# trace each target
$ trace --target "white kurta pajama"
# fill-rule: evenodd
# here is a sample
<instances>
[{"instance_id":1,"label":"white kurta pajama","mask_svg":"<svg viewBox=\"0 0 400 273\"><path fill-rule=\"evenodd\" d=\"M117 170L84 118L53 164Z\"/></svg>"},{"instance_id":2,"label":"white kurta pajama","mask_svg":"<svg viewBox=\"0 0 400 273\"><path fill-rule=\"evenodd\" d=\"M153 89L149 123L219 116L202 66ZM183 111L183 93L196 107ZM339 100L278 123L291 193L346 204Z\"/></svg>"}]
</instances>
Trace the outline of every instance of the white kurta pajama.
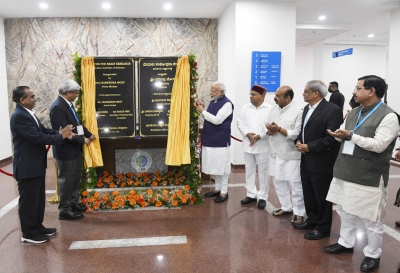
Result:
<instances>
[{"instance_id":1,"label":"white kurta pajama","mask_svg":"<svg viewBox=\"0 0 400 273\"><path fill-rule=\"evenodd\" d=\"M331 184L326 200L337 204L337 211L341 218L341 222L340 237L338 243L343 246L349 248L353 248L355 241L356 231L360 219L367 231L368 244L363 250L365 257L379 258L382 252L383 228L383 223L386 212L385 205L386 207L388 193L382 178L379 187L373 187L362 185L339 179L334 177ZM367 138L354 133L350 142L366 150L378 153L382 153L398 135L399 131L399 122L396 114L392 113L385 116L377 128L374 138Z\"/></svg>"},{"instance_id":2,"label":"white kurta pajama","mask_svg":"<svg viewBox=\"0 0 400 273\"><path fill-rule=\"evenodd\" d=\"M271 106L264 102L256 108L253 104L249 103L243 106L242 110L237 119L237 125L239 130L243 136L242 146L244 153L246 176L246 181L247 197L256 198L263 200L267 200L268 196L269 183L268 170L268 140L266 136L266 128L265 126ZM249 133L253 133L260 136L260 139L256 141L255 145L250 148L250 140L245 136ZM258 166L260 188L257 192L256 183L256 166Z\"/></svg>"},{"instance_id":3,"label":"white kurta pajama","mask_svg":"<svg viewBox=\"0 0 400 273\"><path fill-rule=\"evenodd\" d=\"M293 211L295 215L302 216L305 214L305 209L303 193L300 175L300 162L301 154L297 152L293 141L297 137L301 130L302 115L303 111L292 102L283 108L281 108L277 105L273 106L267 121L270 123L274 122L282 128L287 129L287 136L277 133L271 136L268 136L270 143L269 170L269 174L273 179L276 191L281 205L281 209L285 211ZM292 196L290 193L292 190Z\"/></svg>"},{"instance_id":4,"label":"white kurta pajama","mask_svg":"<svg viewBox=\"0 0 400 273\"><path fill-rule=\"evenodd\" d=\"M231 171L230 160L230 147L210 147L202 146L202 172L207 174L214 175L215 183L215 191L221 191L222 194L226 194L230 171ZM222 123L228 116L232 114L232 107L231 103L226 103L218 112L216 116L209 113L205 110L202 113L204 119L213 124L218 125Z\"/></svg>"}]
</instances>

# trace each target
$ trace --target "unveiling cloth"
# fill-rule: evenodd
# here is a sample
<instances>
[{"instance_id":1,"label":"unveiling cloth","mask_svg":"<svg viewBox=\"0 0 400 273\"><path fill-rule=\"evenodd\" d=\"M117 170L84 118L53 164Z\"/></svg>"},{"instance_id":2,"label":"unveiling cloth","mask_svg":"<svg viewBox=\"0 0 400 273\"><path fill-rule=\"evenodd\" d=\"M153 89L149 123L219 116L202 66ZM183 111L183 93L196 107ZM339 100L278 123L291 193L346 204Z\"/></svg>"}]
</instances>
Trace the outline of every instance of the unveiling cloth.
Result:
<instances>
[{"instance_id":1,"label":"unveiling cloth","mask_svg":"<svg viewBox=\"0 0 400 273\"><path fill-rule=\"evenodd\" d=\"M354 183L349 181L345 181L334 177L331 184L326 200L341 205L346 212L350 214L355 215L361 218L373 221L379 221L385 217L386 210L385 210L387 190L383 185L383 181L382 177L378 188ZM395 113L391 113L385 116L377 128L374 138L369 138L358 135L354 133L350 142L351 142L363 149L374 152L379 153L383 152L398 135L399 131L399 122ZM341 141L341 139L336 140Z\"/></svg>"},{"instance_id":2,"label":"unveiling cloth","mask_svg":"<svg viewBox=\"0 0 400 273\"><path fill-rule=\"evenodd\" d=\"M224 147L212 147L202 146L202 172L208 174L219 175L230 174L231 167L230 164L230 146ZM214 124L221 124L227 117L231 115L233 111L231 103L225 103L215 116L211 114L205 110L202 113L204 119Z\"/></svg>"}]
</instances>

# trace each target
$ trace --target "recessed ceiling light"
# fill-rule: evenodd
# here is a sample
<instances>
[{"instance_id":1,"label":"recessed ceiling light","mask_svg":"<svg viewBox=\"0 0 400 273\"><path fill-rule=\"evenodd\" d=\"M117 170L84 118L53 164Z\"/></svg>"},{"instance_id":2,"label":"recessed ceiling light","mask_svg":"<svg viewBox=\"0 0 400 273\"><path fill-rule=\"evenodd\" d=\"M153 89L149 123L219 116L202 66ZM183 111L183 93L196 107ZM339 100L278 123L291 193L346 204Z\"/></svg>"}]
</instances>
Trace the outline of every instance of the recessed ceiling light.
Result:
<instances>
[{"instance_id":1,"label":"recessed ceiling light","mask_svg":"<svg viewBox=\"0 0 400 273\"><path fill-rule=\"evenodd\" d=\"M325 20L326 18L327 17L323 15L319 17L319 20Z\"/></svg>"},{"instance_id":2,"label":"recessed ceiling light","mask_svg":"<svg viewBox=\"0 0 400 273\"><path fill-rule=\"evenodd\" d=\"M370 38L374 37L374 34L369 34L368 37Z\"/></svg>"},{"instance_id":3,"label":"recessed ceiling light","mask_svg":"<svg viewBox=\"0 0 400 273\"><path fill-rule=\"evenodd\" d=\"M170 4L165 4L164 7L164 9L168 10L172 9L172 5Z\"/></svg>"},{"instance_id":4,"label":"recessed ceiling light","mask_svg":"<svg viewBox=\"0 0 400 273\"><path fill-rule=\"evenodd\" d=\"M39 7L43 9L47 9L48 8L48 4L44 3L40 3L39 6Z\"/></svg>"},{"instance_id":5,"label":"recessed ceiling light","mask_svg":"<svg viewBox=\"0 0 400 273\"><path fill-rule=\"evenodd\" d=\"M102 6L104 9L110 9L111 7L112 6L108 3L103 3Z\"/></svg>"}]
</instances>

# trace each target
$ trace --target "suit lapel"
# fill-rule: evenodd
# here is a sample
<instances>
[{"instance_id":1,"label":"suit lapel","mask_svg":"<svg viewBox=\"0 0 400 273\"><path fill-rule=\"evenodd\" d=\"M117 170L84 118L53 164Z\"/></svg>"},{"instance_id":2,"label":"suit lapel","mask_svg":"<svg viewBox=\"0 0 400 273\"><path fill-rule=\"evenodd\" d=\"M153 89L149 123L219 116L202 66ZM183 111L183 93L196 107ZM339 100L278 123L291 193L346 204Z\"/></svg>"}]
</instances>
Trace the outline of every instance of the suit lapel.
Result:
<instances>
[{"instance_id":1,"label":"suit lapel","mask_svg":"<svg viewBox=\"0 0 400 273\"><path fill-rule=\"evenodd\" d=\"M324 100L323 98L317 107L313 112L311 116L309 118L307 122L306 126L319 115L324 108L326 102L325 98Z\"/></svg>"},{"instance_id":2,"label":"suit lapel","mask_svg":"<svg viewBox=\"0 0 400 273\"><path fill-rule=\"evenodd\" d=\"M35 116L38 122L35 121L34 117L23 107L17 104L16 108L17 107L18 108L29 117L38 130L41 131L41 129L39 125L38 127L38 123L40 124L40 122L36 115Z\"/></svg>"}]
</instances>

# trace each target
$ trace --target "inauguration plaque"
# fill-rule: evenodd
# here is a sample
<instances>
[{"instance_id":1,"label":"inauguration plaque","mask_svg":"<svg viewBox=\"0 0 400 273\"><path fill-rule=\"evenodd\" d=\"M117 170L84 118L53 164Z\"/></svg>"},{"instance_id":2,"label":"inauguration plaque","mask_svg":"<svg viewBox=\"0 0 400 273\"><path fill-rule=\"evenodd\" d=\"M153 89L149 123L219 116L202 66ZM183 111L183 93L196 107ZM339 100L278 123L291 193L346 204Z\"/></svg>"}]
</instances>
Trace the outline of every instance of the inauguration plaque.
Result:
<instances>
[{"instance_id":1,"label":"inauguration plaque","mask_svg":"<svg viewBox=\"0 0 400 273\"><path fill-rule=\"evenodd\" d=\"M170 109L171 96L175 75L178 57L165 57L153 58L148 58L139 58L139 65L138 67L139 77L139 132L140 136L149 137L167 137L168 133L168 121Z\"/></svg>"},{"instance_id":2,"label":"inauguration plaque","mask_svg":"<svg viewBox=\"0 0 400 273\"><path fill-rule=\"evenodd\" d=\"M97 118L99 133L99 137L132 137L135 135L134 86L134 58L120 57L115 58L109 57L95 57L96 101L96 106Z\"/></svg>"}]
</instances>

